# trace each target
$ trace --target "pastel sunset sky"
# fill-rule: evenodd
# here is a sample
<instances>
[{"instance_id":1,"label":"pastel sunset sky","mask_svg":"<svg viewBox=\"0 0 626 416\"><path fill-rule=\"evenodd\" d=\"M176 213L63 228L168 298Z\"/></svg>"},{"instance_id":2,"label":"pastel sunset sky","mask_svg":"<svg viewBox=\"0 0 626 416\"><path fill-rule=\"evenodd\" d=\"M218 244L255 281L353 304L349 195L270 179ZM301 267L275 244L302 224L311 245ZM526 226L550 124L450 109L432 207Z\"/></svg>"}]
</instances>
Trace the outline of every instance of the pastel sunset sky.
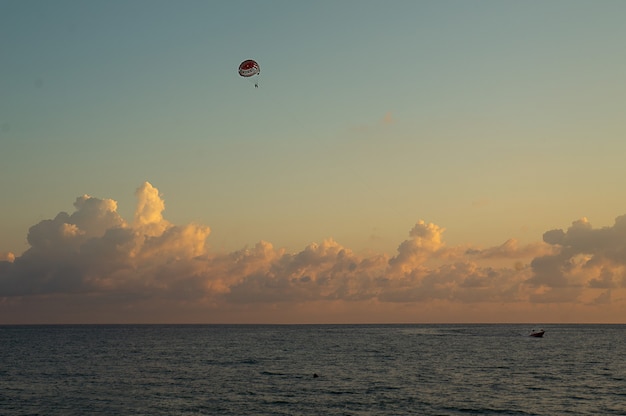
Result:
<instances>
[{"instance_id":1,"label":"pastel sunset sky","mask_svg":"<svg viewBox=\"0 0 626 416\"><path fill-rule=\"evenodd\" d=\"M575 322L626 323L626 2L621 0L435 1L322 0L318 1L0 0L0 323L218 323ZM236 72L244 59L255 59L260 65L259 89Z\"/></svg>"}]
</instances>

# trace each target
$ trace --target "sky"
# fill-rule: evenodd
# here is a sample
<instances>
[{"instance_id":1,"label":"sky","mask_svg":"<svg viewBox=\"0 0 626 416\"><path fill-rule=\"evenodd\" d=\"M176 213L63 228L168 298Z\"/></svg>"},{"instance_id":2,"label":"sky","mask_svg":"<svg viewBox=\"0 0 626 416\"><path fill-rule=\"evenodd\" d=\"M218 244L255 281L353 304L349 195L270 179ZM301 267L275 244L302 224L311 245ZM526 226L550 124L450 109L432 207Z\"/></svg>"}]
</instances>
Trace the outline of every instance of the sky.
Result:
<instances>
[{"instance_id":1,"label":"sky","mask_svg":"<svg viewBox=\"0 0 626 416\"><path fill-rule=\"evenodd\" d=\"M501 322L626 323L626 123L622 120L626 101L626 2L565 0L319 1L159 1L0 0L0 324L35 323L384 323ZM260 64L259 86L237 74L238 63L251 58Z\"/></svg>"}]
</instances>

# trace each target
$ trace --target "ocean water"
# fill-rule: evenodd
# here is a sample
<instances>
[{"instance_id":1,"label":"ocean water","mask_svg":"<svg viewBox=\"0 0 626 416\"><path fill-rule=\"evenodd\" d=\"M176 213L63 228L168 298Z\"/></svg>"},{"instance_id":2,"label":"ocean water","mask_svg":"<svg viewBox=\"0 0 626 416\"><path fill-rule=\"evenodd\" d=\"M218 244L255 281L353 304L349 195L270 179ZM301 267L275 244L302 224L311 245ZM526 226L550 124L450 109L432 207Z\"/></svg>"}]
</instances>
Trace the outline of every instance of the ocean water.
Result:
<instances>
[{"instance_id":1,"label":"ocean water","mask_svg":"<svg viewBox=\"0 0 626 416\"><path fill-rule=\"evenodd\" d=\"M545 325L545 338L530 338L528 325L114 325L72 325L64 326L0 326L0 415L415 415L626 415L626 325Z\"/></svg>"}]
</instances>

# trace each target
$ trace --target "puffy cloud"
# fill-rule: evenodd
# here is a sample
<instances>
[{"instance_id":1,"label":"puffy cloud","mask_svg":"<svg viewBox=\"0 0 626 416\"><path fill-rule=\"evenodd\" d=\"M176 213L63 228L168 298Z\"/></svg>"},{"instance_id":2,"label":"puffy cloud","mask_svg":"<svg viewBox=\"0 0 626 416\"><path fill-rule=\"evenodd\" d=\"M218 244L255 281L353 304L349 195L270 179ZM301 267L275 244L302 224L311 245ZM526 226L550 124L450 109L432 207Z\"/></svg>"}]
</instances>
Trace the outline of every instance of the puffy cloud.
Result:
<instances>
[{"instance_id":1,"label":"puffy cloud","mask_svg":"<svg viewBox=\"0 0 626 416\"><path fill-rule=\"evenodd\" d=\"M404 273L410 272L421 265L427 260L437 255L438 252L443 249L442 235L445 230L432 223L427 224L421 219L408 234L411 238L402 242L398 248L398 255L392 258L389 262L390 266L396 271L400 271Z\"/></svg>"},{"instance_id":2,"label":"puffy cloud","mask_svg":"<svg viewBox=\"0 0 626 416\"><path fill-rule=\"evenodd\" d=\"M527 282L534 287L563 288L578 288L582 287L608 289L609 288L626 287L625 275L626 265L626 216L619 216L613 226L594 229L586 217L573 222L571 226L565 231L558 229L547 231L543 236L543 240L555 249L554 253L535 258L531 264L534 274Z\"/></svg>"},{"instance_id":3,"label":"puffy cloud","mask_svg":"<svg viewBox=\"0 0 626 416\"><path fill-rule=\"evenodd\" d=\"M76 211L70 215L62 211L53 220L44 220L30 228L27 239L31 247L10 264L3 265L0 276L0 296L20 296L55 293L88 293L111 290L145 290L147 284L152 290L164 287L154 283L159 270L172 270L171 263L203 254L205 241L209 234L209 228L192 224L180 227L174 226L163 220L161 213L164 208L163 201L159 199L157 190L146 182L137 191L138 205L134 223L130 226L117 212L117 204L114 200L94 198L87 195L77 198L74 204Z\"/></svg>"},{"instance_id":4,"label":"puffy cloud","mask_svg":"<svg viewBox=\"0 0 626 416\"><path fill-rule=\"evenodd\" d=\"M157 189L153 187L150 183L146 182L136 190L136 194L138 201L137 207L134 218L134 227L141 230L145 235L154 236L161 234L171 225L163 219L162 213L165 208L164 202L161 198Z\"/></svg>"},{"instance_id":5,"label":"puffy cloud","mask_svg":"<svg viewBox=\"0 0 626 416\"><path fill-rule=\"evenodd\" d=\"M372 258L362 259L333 240L329 239L319 243L312 243L303 250L295 254L290 254L282 250L275 250L269 242L258 243L253 250L243 250L226 257L213 259L212 264L221 263L230 267L222 269L221 275L228 276L230 280L225 298L230 302L243 303L287 302L301 302L327 300L359 300L372 298L374 292L370 286L373 274L380 273L386 266L386 258Z\"/></svg>"},{"instance_id":6,"label":"puffy cloud","mask_svg":"<svg viewBox=\"0 0 626 416\"><path fill-rule=\"evenodd\" d=\"M32 317L36 308L48 308L39 319L73 319L93 321L96 317L109 316L111 320L143 321L167 316L162 308L188 312L187 321L214 321L218 315L225 321L233 319L256 321L259 311L269 313L277 304L287 311L315 311L314 305L324 305L352 317L356 309L375 318L377 310L399 316L397 311L405 305L437 305L448 308L452 305L545 304L576 302L599 307L620 298L614 295L625 286L626 219L620 216L613 227L594 230L587 220L576 221L567 231L554 230L544 233L544 242L522 245L512 238L498 246L484 249L472 247L448 247L443 240L444 228L419 220L392 256L385 254L358 254L331 238L307 246L299 252L289 253L265 241L230 253L213 254L206 245L210 228L199 224L174 225L163 218L165 203L157 189L147 182L136 189L137 205L132 223L126 221L118 214L116 201L85 195L76 199L73 214L62 212L31 227L28 233L30 248L18 257L10 253L0 256L0 306L1 316L22 311ZM510 267L486 266L482 263L510 261Z\"/></svg>"}]
</instances>

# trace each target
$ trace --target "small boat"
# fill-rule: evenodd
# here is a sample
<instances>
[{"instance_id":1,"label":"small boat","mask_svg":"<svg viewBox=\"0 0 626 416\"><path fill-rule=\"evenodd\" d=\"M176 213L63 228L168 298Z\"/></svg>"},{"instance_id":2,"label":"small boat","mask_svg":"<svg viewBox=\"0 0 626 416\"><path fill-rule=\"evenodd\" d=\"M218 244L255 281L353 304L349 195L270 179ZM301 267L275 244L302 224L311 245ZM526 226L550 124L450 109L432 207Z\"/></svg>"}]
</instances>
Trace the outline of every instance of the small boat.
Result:
<instances>
[{"instance_id":1,"label":"small boat","mask_svg":"<svg viewBox=\"0 0 626 416\"><path fill-rule=\"evenodd\" d=\"M529 335L531 337L543 337L543 336L545 332L542 328L541 330L537 331L533 330Z\"/></svg>"}]
</instances>

